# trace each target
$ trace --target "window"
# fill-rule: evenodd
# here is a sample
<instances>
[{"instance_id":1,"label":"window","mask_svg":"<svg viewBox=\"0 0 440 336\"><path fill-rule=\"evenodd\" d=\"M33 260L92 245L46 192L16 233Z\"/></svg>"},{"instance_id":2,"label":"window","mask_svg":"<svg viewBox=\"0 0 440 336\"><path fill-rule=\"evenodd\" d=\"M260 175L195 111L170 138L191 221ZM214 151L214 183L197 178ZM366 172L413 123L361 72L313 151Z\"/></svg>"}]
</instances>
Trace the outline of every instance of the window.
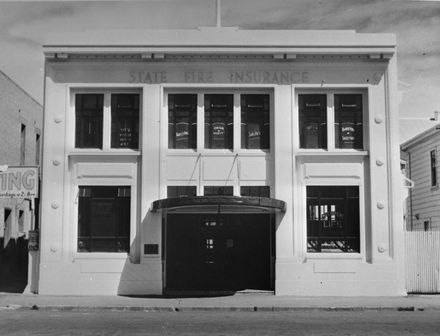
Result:
<instances>
[{"instance_id":1,"label":"window","mask_svg":"<svg viewBox=\"0 0 440 336\"><path fill-rule=\"evenodd\" d=\"M253 94L243 94L241 97L241 147L248 149L269 149L269 133L270 129L269 114L269 95Z\"/></svg>"},{"instance_id":2,"label":"window","mask_svg":"<svg viewBox=\"0 0 440 336\"><path fill-rule=\"evenodd\" d=\"M233 149L233 94L207 94L205 97L205 148L216 149Z\"/></svg>"},{"instance_id":3,"label":"window","mask_svg":"<svg viewBox=\"0 0 440 336\"><path fill-rule=\"evenodd\" d=\"M218 196L216 195L232 196L233 194L233 187L231 186L205 186L204 189L204 195L207 196Z\"/></svg>"},{"instance_id":4,"label":"window","mask_svg":"<svg viewBox=\"0 0 440 336\"><path fill-rule=\"evenodd\" d=\"M139 131L139 94L111 94L111 148L126 148L137 149L138 147Z\"/></svg>"},{"instance_id":5,"label":"window","mask_svg":"<svg viewBox=\"0 0 440 336\"><path fill-rule=\"evenodd\" d=\"M430 153L430 163L431 181L431 185L432 187L436 187L437 185L437 178L436 159L436 150L431 150Z\"/></svg>"},{"instance_id":6,"label":"window","mask_svg":"<svg viewBox=\"0 0 440 336\"><path fill-rule=\"evenodd\" d=\"M299 95L299 114L300 136L300 148L327 148L327 117L326 110L327 108L326 95L322 94L308 94L304 95Z\"/></svg>"},{"instance_id":7,"label":"window","mask_svg":"<svg viewBox=\"0 0 440 336\"><path fill-rule=\"evenodd\" d=\"M19 210L18 217L18 229L19 233L23 233L25 232L24 227L24 212L23 210Z\"/></svg>"},{"instance_id":8,"label":"window","mask_svg":"<svg viewBox=\"0 0 440 336\"><path fill-rule=\"evenodd\" d=\"M104 94L77 94L75 98L75 109L76 127L75 148L102 148L103 126L103 110Z\"/></svg>"},{"instance_id":9,"label":"window","mask_svg":"<svg viewBox=\"0 0 440 336\"><path fill-rule=\"evenodd\" d=\"M131 188L127 186L79 186L79 193L78 218L78 252L129 252L130 228L130 214Z\"/></svg>"},{"instance_id":10,"label":"window","mask_svg":"<svg viewBox=\"0 0 440 336\"><path fill-rule=\"evenodd\" d=\"M237 149L255 149L270 150L270 94L258 93L168 93L168 149L199 149L198 144L206 149L225 149L230 150ZM203 127L197 127L198 123L203 124Z\"/></svg>"},{"instance_id":11,"label":"window","mask_svg":"<svg viewBox=\"0 0 440 336\"><path fill-rule=\"evenodd\" d=\"M140 95L135 93L78 93L75 96L75 148L122 149L120 148L136 149L139 147L139 125Z\"/></svg>"},{"instance_id":12,"label":"window","mask_svg":"<svg viewBox=\"0 0 440 336\"><path fill-rule=\"evenodd\" d=\"M35 139L35 164L38 165L40 164L40 153L41 149L40 147L41 145L40 134L37 133Z\"/></svg>"},{"instance_id":13,"label":"window","mask_svg":"<svg viewBox=\"0 0 440 336\"><path fill-rule=\"evenodd\" d=\"M270 196L270 187L268 186L241 186L240 188L240 192L241 196L263 197L265 197L269 198Z\"/></svg>"},{"instance_id":14,"label":"window","mask_svg":"<svg viewBox=\"0 0 440 336\"><path fill-rule=\"evenodd\" d=\"M196 196L196 186L168 186L167 189L167 197L170 198L191 197Z\"/></svg>"},{"instance_id":15,"label":"window","mask_svg":"<svg viewBox=\"0 0 440 336\"><path fill-rule=\"evenodd\" d=\"M169 148L183 149L188 148L195 149L197 145L197 94L170 94L168 97L168 134L169 140L168 144Z\"/></svg>"},{"instance_id":16,"label":"window","mask_svg":"<svg viewBox=\"0 0 440 336\"><path fill-rule=\"evenodd\" d=\"M350 148L361 149L363 148L362 105L362 94L335 94L334 98L335 104L335 148Z\"/></svg>"},{"instance_id":17,"label":"window","mask_svg":"<svg viewBox=\"0 0 440 336\"><path fill-rule=\"evenodd\" d=\"M355 186L307 186L307 251L315 253L356 253L360 252L360 224L359 201L359 187Z\"/></svg>"},{"instance_id":18,"label":"window","mask_svg":"<svg viewBox=\"0 0 440 336\"><path fill-rule=\"evenodd\" d=\"M20 165L24 165L25 163L26 142L26 125L22 124L21 125L20 145Z\"/></svg>"},{"instance_id":19,"label":"window","mask_svg":"<svg viewBox=\"0 0 440 336\"><path fill-rule=\"evenodd\" d=\"M363 149L363 111L362 94L346 94L329 93L325 94L302 94L298 95L299 115L300 148L309 149L315 148L326 149ZM329 132L329 126L334 128L334 136L332 137Z\"/></svg>"}]
</instances>

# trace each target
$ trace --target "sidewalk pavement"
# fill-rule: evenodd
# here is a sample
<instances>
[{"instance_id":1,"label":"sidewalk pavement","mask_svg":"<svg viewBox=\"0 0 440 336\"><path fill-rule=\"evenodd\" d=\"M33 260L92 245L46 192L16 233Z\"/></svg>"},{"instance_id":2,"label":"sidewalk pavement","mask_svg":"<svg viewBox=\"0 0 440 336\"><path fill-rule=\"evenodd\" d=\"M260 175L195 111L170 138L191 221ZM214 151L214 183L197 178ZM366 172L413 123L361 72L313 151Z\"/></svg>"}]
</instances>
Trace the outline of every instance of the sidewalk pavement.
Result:
<instances>
[{"instance_id":1,"label":"sidewalk pavement","mask_svg":"<svg viewBox=\"0 0 440 336\"><path fill-rule=\"evenodd\" d=\"M277 296L266 294L244 294L240 293L228 296L205 297L191 298L186 297L178 298L156 297L99 296L59 296L45 295L0 293L0 310L32 310L83 311L114 310L119 311L168 311L172 312L185 311L273 311L306 310L341 310L345 311L378 310L400 310L409 311L440 310L440 295L411 295L399 297L315 297Z\"/></svg>"}]
</instances>

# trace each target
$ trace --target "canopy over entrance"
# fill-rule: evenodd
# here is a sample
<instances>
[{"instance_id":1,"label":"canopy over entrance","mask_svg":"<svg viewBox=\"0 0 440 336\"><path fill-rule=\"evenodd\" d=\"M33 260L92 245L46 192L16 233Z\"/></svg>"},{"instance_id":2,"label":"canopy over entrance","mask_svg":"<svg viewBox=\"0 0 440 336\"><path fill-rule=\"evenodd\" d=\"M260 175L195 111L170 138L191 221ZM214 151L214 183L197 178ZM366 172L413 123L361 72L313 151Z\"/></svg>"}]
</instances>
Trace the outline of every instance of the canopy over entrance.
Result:
<instances>
[{"instance_id":1,"label":"canopy over entrance","mask_svg":"<svg viewBox=\"0 0 440 336\"><path fill-rule=\"evenodd\" d=\"M270 213L278 211L284 212L286 205L284 201L266 197L226 196L201 196L174 198L169 198L157 200L152 203L151 209L152 211L165 210L169 212L206 212L223 213L238 212L242 213L251 212L261 212Z\"/></svg>"}]
</instances>

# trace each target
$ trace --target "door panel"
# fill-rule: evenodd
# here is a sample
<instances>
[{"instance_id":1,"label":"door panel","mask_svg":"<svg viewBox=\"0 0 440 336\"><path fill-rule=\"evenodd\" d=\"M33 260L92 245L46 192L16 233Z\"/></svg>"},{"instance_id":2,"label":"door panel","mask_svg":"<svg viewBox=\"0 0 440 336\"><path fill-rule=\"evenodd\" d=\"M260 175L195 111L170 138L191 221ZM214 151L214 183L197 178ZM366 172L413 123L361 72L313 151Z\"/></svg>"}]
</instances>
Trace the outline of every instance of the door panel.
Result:
<instances>
[{"instance_id":1,"label":"door panel","mask_svg":"<svg viewBox=\"0 0 440 336\"><path fill-rule=\"evenodd\" d=\"M208 214L200 215L177 214L168 216L167 224L166 255L167 289L178 290L225 290L258 289L266 290L272 288L270 277L271 266L271 241L273 226L270 222L270 215L257 214L235 215L229 214Z\"/></svg>"}]
</instances>

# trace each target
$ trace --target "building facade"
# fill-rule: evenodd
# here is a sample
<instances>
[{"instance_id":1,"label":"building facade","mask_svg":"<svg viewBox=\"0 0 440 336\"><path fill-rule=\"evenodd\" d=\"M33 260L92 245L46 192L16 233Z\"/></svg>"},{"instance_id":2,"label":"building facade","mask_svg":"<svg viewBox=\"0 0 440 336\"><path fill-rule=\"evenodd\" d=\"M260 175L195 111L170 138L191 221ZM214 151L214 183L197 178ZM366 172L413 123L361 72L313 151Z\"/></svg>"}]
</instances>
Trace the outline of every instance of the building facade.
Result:
<instances>
[{"instance_id":1,"label":"building facade","mask_svg":"<svg viewBox=\"0 0 440 336\"><path fill-rule=\"evenodd\" d=\"M39 292L43 294L159 294L181 292L259 290L273 291L278 295L404 295L403 240L401 200L396 191L401 189L397 122L395 38L388 34L358 34L353 31L265 31L207 27L195 30L141 31L128 35L78 36L67 43L61 40L46 45L44 163L43 167L41 253Z\"/></svg>"},{"instance_id":2,"label":"building facade","mask_svg":"<svg viewBox=\"0 0 440 336\"><path fill-rule=\"evenodd\" d=\"M407 231L428 231L440 229L440 215L438 209L440 202L439 180L437 164L438 160L440 140L439 126L438 124L401 144L402 154L402 159L405 164L406 175L414 184L413 188L409 189L409 193L407 198L406 227Z\"/></svg>"},{"instance_id":3,"label":"building facade","mask_svg":"<svg viewBox=\"0 0 440 336\"><path fill-rule=\"evenodd\" d=\"M43 107L30 96L4 73L0 71L0 173L10 166L39 166L41 154ZM27 245L28 232L31 228L32 216L30 206L30 200L6 198L3 194L0 199L0 238L1 244L0 266L2 273L0 281L0 291L23 291L27 284L27 270L28 266ZM1 181L2 185L7 183L5 176L1 174Z\"/></svg>"}]
</instances>

